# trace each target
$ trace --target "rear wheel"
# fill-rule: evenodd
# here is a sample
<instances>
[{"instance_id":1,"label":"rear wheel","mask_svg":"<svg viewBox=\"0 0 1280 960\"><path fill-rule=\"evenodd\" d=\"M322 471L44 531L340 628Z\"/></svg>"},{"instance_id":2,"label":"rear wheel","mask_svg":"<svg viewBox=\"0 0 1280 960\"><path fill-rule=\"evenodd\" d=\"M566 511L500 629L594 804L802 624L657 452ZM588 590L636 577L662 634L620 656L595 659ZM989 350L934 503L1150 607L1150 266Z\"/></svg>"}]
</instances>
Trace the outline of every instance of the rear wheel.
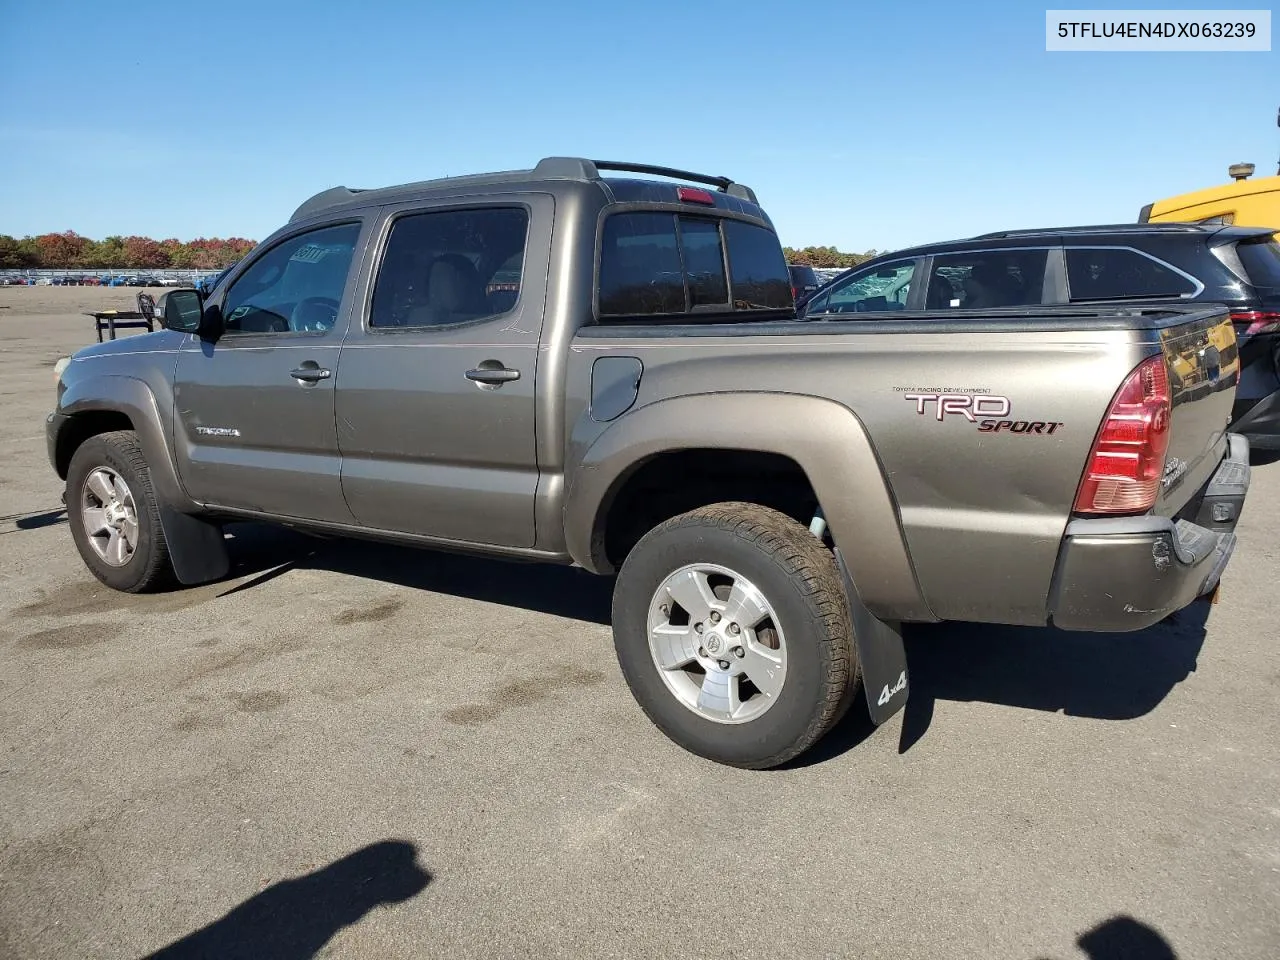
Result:
<instances>
[{"instance_id":1,"label":"rear wheel","mask_svg":"<svg viewBox=\"0 0 1280 960\"><path fill-rule=\"evenodd\" d=\"M174 576L147 465L134 432L117 431L90 437L74 452L68 469L66 497L68 519L74 541L87 567L102 583L123 592L141 592L169 584Z\"/></svg>"},{"instance_id":2,"label":"rear wheel","mask_svg":"<svg viewBox=\"0 0 1280 960\"><path fill-rule=\"evenodd\" d=\"M695 754L729 765L760 769L776 766L802 753L824 735L846 709L859 679L847 606L834 557L804 527L778 511L748 503L725 503L701 508L666 521L645 535L626 558L615 587L613 624L619 665L635 697L652 721L672 740Z\"/></svg>"}]
</instances>

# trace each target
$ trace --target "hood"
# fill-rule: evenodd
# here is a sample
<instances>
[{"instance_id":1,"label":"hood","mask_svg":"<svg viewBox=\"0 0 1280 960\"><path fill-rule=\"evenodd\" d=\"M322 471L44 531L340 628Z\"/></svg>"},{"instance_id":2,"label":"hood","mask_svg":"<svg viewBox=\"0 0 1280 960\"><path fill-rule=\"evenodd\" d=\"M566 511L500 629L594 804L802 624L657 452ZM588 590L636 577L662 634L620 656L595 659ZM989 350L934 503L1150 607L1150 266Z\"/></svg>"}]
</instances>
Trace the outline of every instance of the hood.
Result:
<instances>
[{"instance_id":1,"label":"hood","mask_svg":"<svg viewBox=\"0 0 1280 960\"><path fill-rule=\"evenodd\" d=\"M115 355L123 355L158 351L162 352L177 350L187 334L163 329L148 333L122 336L115 340L108 340L101 343L94 343L81 348L72 354L72 360L77 362Z\"/></svg>"}]
</instances>

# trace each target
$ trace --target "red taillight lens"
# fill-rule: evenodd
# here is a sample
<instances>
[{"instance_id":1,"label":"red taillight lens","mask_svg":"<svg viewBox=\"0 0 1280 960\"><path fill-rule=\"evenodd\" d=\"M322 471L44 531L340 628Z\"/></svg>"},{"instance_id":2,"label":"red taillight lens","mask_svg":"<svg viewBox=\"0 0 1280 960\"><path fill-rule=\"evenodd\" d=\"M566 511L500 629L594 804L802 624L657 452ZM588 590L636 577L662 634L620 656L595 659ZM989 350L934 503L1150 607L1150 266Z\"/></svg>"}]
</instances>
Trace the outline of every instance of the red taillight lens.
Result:
<instances>
[{"instance_id":1,"label":"red taillight lens","mask_svg":"<svg viewBox=\"0 0 1280 960\"><path fill-rule=\"evenodd\" d=\"M1231 319L1238 328L1238 336L1251 336L1259 334L1280 332L1280 311L1240 311L1231 313Z\"/></svg>"},{"instance_id":2,"label":"red taillight lens","mask_svg":"<svg viewBox=\"0 0 1280 960\"><path fill-rule=\"evenodd\" d=\"M1167 373L1163 357L1157 356L1144 361L1128 377L1115 396L1097 437L1075 503L1074 511L1093 514L1121 514L1146 512L1154 505L1163 473L1170 432L1171 398Z\"/></svg>"},{"instance_id":3,"label":"red taillight lens","mask_svg":"<svg viewBox=\"0 0 1280 960\"><path fill-rule=\"evenodd\" d=\"M710 192L702 189L687 187L677 187L677 198L683 202L692 202L707 205L714 206L714 198Z\"/></svg>"}]
</instances>

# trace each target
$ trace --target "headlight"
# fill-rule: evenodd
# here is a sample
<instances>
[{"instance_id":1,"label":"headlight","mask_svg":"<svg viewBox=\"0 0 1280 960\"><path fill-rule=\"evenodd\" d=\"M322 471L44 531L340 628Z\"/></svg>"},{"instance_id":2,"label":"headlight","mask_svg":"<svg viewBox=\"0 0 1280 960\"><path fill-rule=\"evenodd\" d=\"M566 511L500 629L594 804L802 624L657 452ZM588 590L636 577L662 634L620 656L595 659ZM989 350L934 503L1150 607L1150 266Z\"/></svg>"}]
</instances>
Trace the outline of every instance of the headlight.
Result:
<instances>
[{"instance_id":1,"label":"headlight","mask_svg":"<svg viewBox=\"0 0 1280 960\"><path fill-rule=\"evenodd\" d=\"M54 369L54 373L55 383L60 382L63 372L71 362L71 357L65 356L60 358L55 362Z\"/></svg>"}]
</instances>

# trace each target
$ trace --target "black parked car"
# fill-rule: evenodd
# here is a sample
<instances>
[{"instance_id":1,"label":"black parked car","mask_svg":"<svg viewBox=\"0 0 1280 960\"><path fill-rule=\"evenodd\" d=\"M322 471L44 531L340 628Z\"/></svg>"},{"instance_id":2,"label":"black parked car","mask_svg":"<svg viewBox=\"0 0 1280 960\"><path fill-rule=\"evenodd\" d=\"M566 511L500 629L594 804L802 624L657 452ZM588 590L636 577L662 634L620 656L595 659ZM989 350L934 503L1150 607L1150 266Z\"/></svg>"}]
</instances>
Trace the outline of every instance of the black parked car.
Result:
<instances>
[{"instance_id":1,"label":"black parked car","mask_svg":"<svg viewBox=\"0 0 1280 960\"><path fill-rule=\"evenodd\" d=\"M882 255L840 275L798 304L802 318L814 320L855 313L869 320L890 318L899 311L965 315L966 311L1043 304L1215 302L1229 306L1236 330L1241 370L1231 430L1246 435L1254 447L1280 450L1280 248L1271 229L1168 223L1076 227L992 233L964 240L925 245Z\"/></svg>"},{"instance_id":2,"label":"black parked car","mask_svg":"<svg viewBox=\"0 0 1280 960\"><path fill-rule=\"evenodd\" d=\"M788 264L794 300L798 303L818 289L821 284L813 266Z\"/></svg>"}]
</instances>

